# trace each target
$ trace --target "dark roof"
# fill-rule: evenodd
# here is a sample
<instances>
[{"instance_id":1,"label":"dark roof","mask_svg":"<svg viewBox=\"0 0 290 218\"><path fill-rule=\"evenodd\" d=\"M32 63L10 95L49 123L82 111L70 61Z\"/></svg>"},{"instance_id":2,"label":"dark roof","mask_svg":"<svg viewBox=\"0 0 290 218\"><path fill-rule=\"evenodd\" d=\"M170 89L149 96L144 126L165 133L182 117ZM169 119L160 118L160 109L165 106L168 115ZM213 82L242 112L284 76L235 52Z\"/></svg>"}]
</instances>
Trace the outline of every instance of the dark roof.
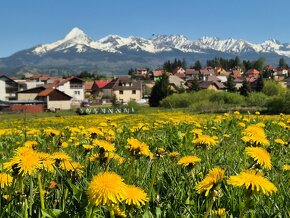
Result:
<instances>
[{"instance_id":1,"label":"dark roof","mask_svg":"<svg viewBox=\"0 0 290 218\"><path fill-rule=\"evenodd\" d=\"M141 90L141 82L139 81L131 80L133 79L126 77L128 78L122 78L122 77L117 80L112 88L114 90ZM123 83L131 83L131 86L123 86Z\"/></svg>"},{"instance_id":2,"label":"dark roof","mask_svg":"<svg viewBox=\"0 0 290 218\"><path fill-rule=\"evenodd\" d=\"M10 78L5 75L1 75L0 78L4 77L5 78L8 80L9 80L17 84L19 84L17 82Z\"/></svg>"},{"instance_id":3,"label":"dark roof","mask_svg":"<svg viewBox=\"0 0 290 218\"><path fill-rule=\"evenodd\" d=\"M33 88L20 91L16 92L19 93L38 93L46 89L45 87L41 86L37 87L35 87Z\"/></svg>"},{"instance_id":4,"label":"dark roof","mask_svg":"<svg viewBox=\"0 0 290 218\"><path fill-rule=\"evenodd\" d=\"M199 84L200 88L206 89L211 85L213 85L217 87L217 89L223 89L225 88L224 84L217 81L201 81Z\"/></svg>"}]
</instances>

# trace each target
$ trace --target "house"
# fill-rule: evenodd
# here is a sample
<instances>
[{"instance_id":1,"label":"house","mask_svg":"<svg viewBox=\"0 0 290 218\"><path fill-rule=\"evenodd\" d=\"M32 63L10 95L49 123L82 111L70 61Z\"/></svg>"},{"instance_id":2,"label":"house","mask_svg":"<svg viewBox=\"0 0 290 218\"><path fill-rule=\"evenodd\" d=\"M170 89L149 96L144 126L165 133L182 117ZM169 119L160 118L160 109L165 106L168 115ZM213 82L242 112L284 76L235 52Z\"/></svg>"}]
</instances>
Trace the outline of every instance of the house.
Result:
<instances>
[{"instance_id":1,"label":"house","mask_svg":"<svg viewBox=\"0 0 290 218\"><path fill-rule=\"evenodd\" d=\"M155 81L159 81L162 77L164 73L165 73L163 69L157 69L152 72L153 80Z\"/></svg>"},{"instance_id":2,"label":"house","mask_svg":"<svg viewBox=\"0 0 290 218\"><path fill-rule=\"evenodd\" d=\"M189 88L184 84L185 82L185 81L179 77L175 75L171 75L168 77L169 83L170 88L173 92L178 91L181 89L185 90L185 89Z\"/></svg>"},{"instance_id":3,"label":"house","mask_svg":"<svg viewBox=\"0 0 290 218\"><path fill-rule=\"evenodd\" d=\"M78 78L73 76L65 79L62 79L54 81L50 86L52 88L58 89L58 90L63 92L69 96L73 97L72 98L72 104L76 105L80 105L81 102L84 101L85 97L85 92L84 81Z\"/></svg>"},{"instance_id":4,"label":"house","mask_svg":"<svg viewBox=\"0 0 290 218\"><path fill-rule=\"evenodd\" d=\"M103 94L103 89L106 85L112 81L113 80L96 80L93 82L92 89L92 95L96 97L98 97L96 96L102 97L104 93Z\"/></svg>"},{"instance_id":5,"label":"house","mask_svg":"<svg viewBox=\"0 0 290 218\"><path fill-rule=\"evenodd\" d=\"M200 74L199 70L191 69L193 68L188 68L188 70L187 68L185 72L186 78L186 80L191 79L195 79L199 80L199 74Z\"/></svg>"},{"instance_id":6,"label":"house","mask_svg":"<svg viewBox=\"0 0 290 218\"><path fill-rule=\"evenodd\" d=\"M49 109L56 109L66 110L71 109L72 101L72 97L57 89L51 88L46 88L46 89L42 91L37 95L37 99L46 103L46 108Z\"/></svg>"},{"instance_id":7,"label":"house","mask_svg":"<svg viewBox=\"0 0 290 218\"><path fill-rule=\"evenodd\" d=\"M217 81L200 81L199 83L199 87L202 89L207 89L216 91L225 89L225 88L224 84L221 83Z\"/></svg>"},{"instance_id":8,"label":"house","mask_svg":"<svg viewBox=\"0 0 290 218\"><path fill-rule=\"evenodd\" d=\"M92 94L92 89L94 82L95 81L86 81L84 84L85 94L85 98L89 98Z\"/></svg>"},{"instance_id":9,"label":"house","mask_svg":"<svg viewBox=\"0 0 290 218\"><path fill-rule=\"evenodd\" d=\"M290 88L290 77L288 77L283 80L283 81L287 87L288 88Z\"/></svg>"},{"instance_id":10,"label":"house","mask_svg":"<svg viewBox=\"0 0 290 218\"><path fill-rule=\"evenodd\" d=\"M141 75L146 76L148 74L148 70L145 68L137 68L136 67L135 72L137 75Z\"/></svg>"},{"instance_id":11,"label":"house","mask_svg":"<svg viewBox=\"0 0 290 218\"><path fill-rule=\"evenodd\" d=\"M52 87L48 87L40 86L42 87L37 87L17 92L17 98L18 102L30 102L36 101L43 102L44 106L44 109L49 109L56 108L64 110L71 109L72 99L72 97Z\"/></svg>"},{"instance_id":12,"label":"house","mask_svg":"<svg viewBox=\"0 0 290 218\"><path fill-rule=\"evenodd\" d=\"M142 99L142 82L140 81L132 80L131 78L127 77L121 77L114 79L108 83L104 88L103 86L103 95L107 97L111 98L116 95L117 100L121 102L128 102L131 100L139 101L138 100Z\"/></svg>"},{"instance_id":13,"label":"house","mask_svg":"<svg viewBox=\"0 0 290 218\"><path fill-rule=\"evenodd\" d=\"M209 80L207 79L211 76L215 76L215 72L213 68L209 67L202 69L199 71L200 75L199 73L200 77L200 80L207 81Z\"/></svg>"},{"instance_id":14,"label":"house","mask_svg":"<svg viewBox=\"0 0 290 218\"><path fill-rule=\"evenodd\" d=\"M246 76L249 77L258 78L260 74L260 71L259 71L255 69L251 69L246 72Z\"/></svg>"},{"instance_id":15,"label":"house","mask_svg":"<svg viewBox=\"0 0 290 218\"><path fill-rule=\"evenodd\" d=\"M16 100L16 93L19 89L19 84L15 81L4 75L3 75L1 76L0 77L0 100L5 101L12 100Z\"/></svg>"}]
</instances>

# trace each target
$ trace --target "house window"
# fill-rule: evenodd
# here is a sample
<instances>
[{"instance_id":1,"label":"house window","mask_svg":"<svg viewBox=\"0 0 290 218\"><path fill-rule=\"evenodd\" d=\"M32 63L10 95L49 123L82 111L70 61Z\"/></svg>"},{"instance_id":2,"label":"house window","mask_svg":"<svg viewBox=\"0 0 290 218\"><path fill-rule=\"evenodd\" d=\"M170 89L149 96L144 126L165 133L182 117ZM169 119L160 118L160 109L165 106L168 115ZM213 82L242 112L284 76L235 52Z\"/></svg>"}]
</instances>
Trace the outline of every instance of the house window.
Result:
<instances>
[{"instance_id":1,"label":"house window","mask_svg":"<svg viewBox=\"0 0 290 218\"><path fill-rule=\"evenodd\" d=\"M74 91L75 96L76 95L80 95L80 91Z\"/></svg>"},{"instance_id":2,"label":"house window","mask_svg":"<svg viewBox=\"0 0 290 218\"><path fill-rule=\"evenodd\" d=\"M136 90L132 90L132 94L136 94Z\"/></svg>"},{"instance_id":3,"label":"house window","mask_svg":"<svg viewBox=\"0 0 290 218\"><path fill-rule=\"evenodd\" d=\"M119 94L122 95L123 94L123 90L119 90Z\"/></svg>"}]
</instances>

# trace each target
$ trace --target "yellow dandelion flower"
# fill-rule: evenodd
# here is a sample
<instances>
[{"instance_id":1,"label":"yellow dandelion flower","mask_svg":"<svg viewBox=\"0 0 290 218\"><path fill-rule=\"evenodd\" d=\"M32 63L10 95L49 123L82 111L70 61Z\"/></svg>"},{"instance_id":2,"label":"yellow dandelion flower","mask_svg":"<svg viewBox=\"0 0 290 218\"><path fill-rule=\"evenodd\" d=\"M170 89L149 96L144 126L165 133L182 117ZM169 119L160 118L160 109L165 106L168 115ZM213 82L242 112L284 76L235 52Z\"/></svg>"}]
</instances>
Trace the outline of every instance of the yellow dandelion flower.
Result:
<instances>
[{"instance_id":1,"label":"yellow dandelion flower","mask_svg":"<svg viewBox=\"0 0 290 218\"><path fill-rule=\"evenodd\" d=\"M125 203L129 205L134 205L140 207L140 206L145 204L148 200L147 194L140 188L133 185L127 185L126 190L126 194Z\"/></svg>"},{"instance_id":2,"label":"yellow dandelion flower","mask_svg":"<svg viewBox=\"0 0 290 218\"><path fill-rule=\"evenodd\" d=\"M4 188L6 186L10 186L12 183L13 178L8 174L4 173L0 173L0 188Z\"/></svg>"},{"instance_id":3,"label":"yellow dandelion flower","mask_svg":"<svg viewBox=\"0 0 290 218\"><path fill-rule=\"evenodd\" d=\"M234 114L235 115L240 115L240 112L239 111L235 111Z\"/></svg>"},{"instance_id":4,"label":"yellow dandelion flower","mask_svg":"<svg viewBox=\"0 0 290 218\"><path fill-rule=\"evenodd\" d=\"M177 157L181 154L179 152L175 151L172 152L167 155L170 157Z\"/></svg>"},{"instance_id":5,"label":"yellow dandelion flower","mask_svg":"<svg viewBox=\"0 0 290 218\"><path fill-rule=\"evenodd\" d=\"M201 159L199 157L195 156L187 156L183 157L179 160L177 164L180 165L187 166L192 165L196 163L201 161Z\"/></svg>"},{"instance_id":6,"label":"yellow dandelion flower","mask_svg":"<svg viewBox=\"0 0 290 218\"><path fill-rule=\"evenodd\" d=\"M256 115L260 115L260 112L258 111L255 112Z\"/></svg>"},{"instance_id":7,"label":"yellow dandelion flower","mask_svg":"<svg viewBox=\"0 0 290 218\"><path fill-rule=\"evenodd\" d=\"M94 147L94 146L87 144L82 145L83 148L88 151L92 150Z\"/></svg>"},{"instance_id":8,"label":"yellow dandelion flower","mask_svg":"<svg viewBox=\"0 0 290 218\"><path fill-rule=\"evenodd\" d=\"M282 169L285 171L290 171L290 165L286 164L287 165L283 165Z\"/></svg>"},{"instance_id":9,"label":"yellow dandelion flower","mask_svg":"<svg viewBox=\"0 0 290 218\"><path fill-rule=\"evenodd\" d=\"M220 216L224 216L226 213L226 209L224 208L220 208L216 210L211 210L210 214L213 215Z\"/></svg>"},{"instance_id":10,"label":"yellow dandelion flower","mask_svg":"<svg viewBox=\"0 0 290 218\"><path fill-rule=\"evenodd\" d=\"M126 218L127 216L125 212L126 211L121 210L117 205L112 205L111 208L114 212L115 216L119 218Z\"/></svg>"},{"instance_id":11,"label":"yellow dandelion flower","mask_svg":"<svg viewBox=\"0 0 290 218\"><path fill-rule=\"evenodd\" d=\"M208 196L211 189L212 191L214 188L224 177L225 170L219 167L216 167L212 169L209 172L202 181L201 181L195 186L195 190L196 190L198 194L205 192L205 196Z\"/></svg>"},{"instance_id":12,"label":"yellow dandelion flower","mask_svg":"<svg viewBox=\"0 0 290 218\"><path fill-rule=\"evenodd\" d=\"M278 138L274 140L275 142L275 143L283 145L288 144L282 140L283 139Z\"/></svg>"},{"instance_id":13,"label":"yellow dandelion flower","mask_svg":"<svg viewBox=\"0 0 290 218\"><path fill-rule=\"evenodd\" d=\"M144 155L144 156L152 158L153 157L153 153L150 150L147 144L144 143L136 139L132 138L126 140L129 146L125 147L134 154L132 155Z\"/></svg>"},{"instance_id":14,"label":"yellow dandelion flower","mask_svg":"<svg viewBox=\"0 0 290 218\"><path fill-rule=\"evenodd\" d=\"M33 148L37 145L39 144L35 141L27 141L24 143L24 147Z\"/></svg>"},{"instance_id":15,"label":"yellow dandelion flower","mask_svg":"<svg viewBox=\"0 0 290 218\"><path fill-rule=\"evenodd\" d=\"M266 178L262 176L262 174L254 170L246 170L235 176L230 176L230 177L227 182L235 187L245 186L247 190L248 189L249 189L253 191L261 192L266 195L272 194L272 193L277 191L277 187Z\"/></svg>"},{"instance_id":16,"label":"yellow dandelion flower","mask_svg":"<svg viewBox=\"0 0 290 218\"><path fill-rule=\"evenodd\" d=\"M51 158L53 159L62 161L63 160L71 160L71 158L67 153L63 152L56 152L52 153L52 154Z\"/></svg>"},{"instance_id":17,"label":"yellow dandelion flower","mask_svg":"<svg viewBox=\"0 0 290 218\"><path fill-rule=\"evenodd\" d=\"M97 175L93 177L92 181L90 183L87 191L90 204L93 204L97 206L100 205L106 205L117 204L118 202L122 202L126 197L127 193L126 192L126 184L124 183L122 177L117 174L113 172L106 172Z\"/></svg>"},{"instance_id":18,"label":"yellow dandelion flower","mask_svg":"<svg viewBox=\"0 0 290 218\"><path fill-rule=\"evenodd\" d=\"M267 169L271 169L271 157L270 155L264 148L260 147L247 147L245 150L246 154L251 157L260 165L266 168Z\"/></svg>"},{"instance_id":19,"label":"yellow dandelion flower","mask_svg":"<svg viewBox=\"0 0 290 218\"><path fill-rule=\"evenodd\" d=\"M198 135L202 135L202 129L194 129L190 132L195 133L193 134L200 136Z\"/></svg>"},{"instance_id":20,"label":"yellow dandelion flower","mask_svg":"<svg viewBox=\"0 0 290 218\"><path fill-rule=\"evenodd\" d=\"M192 141L195 144L202 145L208 148L215 146L217 143L217 137L215 136L212 137L208 135L199 135L197 138Z\"/></svg>"},{"instance_id":21,"label":"yellow dandelion flower","mask_svg":"<svg viewBox=\"0 0 290 218\"><path fill-rule=\"evenodd\" d=\"M76 162L72 162L67 160L65 160L60 163L60 167L62 170L69 171L77 171L81 172L82 168L83 168L80 163Z\"/></svg>"},{"instance_id":22,"label":"yellow dandelion flower","mask_svg":"<svg viewBox=\"0 0 290 218\"><path fill-rule=\"evenodd\" d=\"M260 145L269 146L270 144L271 143L267 140L266 135L264 130L261 126L255 125L250 125L243 131L243 135L244 135L242 138L243 141L248 143L252 145Z\"/></svg>"},{"instance_id":23,"label":"yellow dandelion flower","mask_svg":"<svg viewBox=\"0 0 290 218\"><path fill-rule=\"evenodd\" d=\"M8 169L9 170L14 170L15 173L20 174L26 174L31 175L35 173L41 166L41 160L39 156L39 153L35 151L30 148L26 147L22 147L17 149L16 156L13 157L9 162L5 163L4 164L4 168Z\"/></svg>"},{"instance_id":24,"label":"yellow dandelion flower","mask_svg":"<svg viewBox=\"0 0 290 218\"><path fill-rule=\"evenodd\" d=\"M62 148L67 148L69 146L67 142L62 142L61 145Z\"/></svg>"},{"instance_id":25,"label":"yellow dandelion flower","mask_svg":"<svg viewBox=\"0 0 290 218\"><path fill-rule=\"evenodd\" d=\"M247 125L246 124L242 122L239 122L238 125L243 128Z\"/></svg>"},{"instance_id":26,"label":"yellow dandelion flower","mask_svg":"<svg viewBox=\"0 0 290 218\"><path fill-rule=\"evenodd\" d=\"M114 145L109 142L103 140L99 140L97 139L93 141L93 144L99 147L105 149L103 150L111 152L115 151L115 149Z\"/></svg>"},{"instance_id":27,"label":"yellow dandelion flower","mask_svg":"<svg viewBox=\"0 0 290 218\"><path fill-rule=\"evenodd\" d=\"M284 122L281 121L277 124L280 126L284 128L286 125Z\"/></svg>"}]
</instances>

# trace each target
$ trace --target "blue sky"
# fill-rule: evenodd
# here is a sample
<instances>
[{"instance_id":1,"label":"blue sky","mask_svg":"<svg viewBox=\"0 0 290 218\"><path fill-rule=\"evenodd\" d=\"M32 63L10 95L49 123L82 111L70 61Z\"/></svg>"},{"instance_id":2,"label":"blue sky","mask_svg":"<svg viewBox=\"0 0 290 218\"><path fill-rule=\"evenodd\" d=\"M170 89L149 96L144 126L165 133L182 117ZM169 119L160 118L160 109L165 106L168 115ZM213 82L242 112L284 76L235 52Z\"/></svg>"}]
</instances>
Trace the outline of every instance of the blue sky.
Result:
<instances>
[{"instance_id":1,"label":"blue sky","mask_svg":"<svg viewBox=\"0 0 290 218\"><path fill-rule=\"evenodd\" d=\"M223 39L228 37L247 40L251 42L261 42L267 39L274 38L282 42L290 42L290 17L289 12L290 0L281 0L277 1L271 0L0 0L0 57L8 56L17 51L40 44L53 42L63 37L74 27L79 27L93 39L96 40L110 34L116 34L125 37L132 35L149 38L154 34L181 34L186 36L190 39L196 39L202 36L215 36Z\"/></svg>"}]
</instances>

